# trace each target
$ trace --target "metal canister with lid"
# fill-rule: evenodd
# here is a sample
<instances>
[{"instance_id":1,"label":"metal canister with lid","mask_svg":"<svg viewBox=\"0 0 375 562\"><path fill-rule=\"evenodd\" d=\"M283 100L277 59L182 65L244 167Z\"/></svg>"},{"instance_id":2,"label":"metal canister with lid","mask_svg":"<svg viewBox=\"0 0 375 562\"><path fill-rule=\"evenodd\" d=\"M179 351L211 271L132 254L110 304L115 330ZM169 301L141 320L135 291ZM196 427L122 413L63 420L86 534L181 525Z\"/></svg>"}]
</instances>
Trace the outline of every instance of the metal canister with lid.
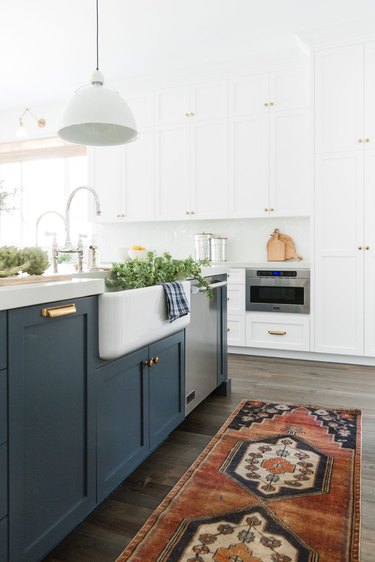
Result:
<instances>
[{"instance_id":1,"label":"metal canister with lid","mask_svg":"<svg viewBox=\"0 0 375 562\"><path fill-rule=\"evenodd\" d=\"M210 241L213 235L210 233L203 233L194 235L195 243L195 256L196 260L208 259L211 260L211 250Z\"/></svg>"},{"instance_id":2,"label":"metal canister with lid","mask_svg":"<svg viewBox=\"0 0 375 562\"><path fill-rule=\"evenodd\" d=\"M226 244L227 238L222 236L213 236L210 240L210 251L211 261L218 262L226 262Z\"/></svg>"}]
</instances>

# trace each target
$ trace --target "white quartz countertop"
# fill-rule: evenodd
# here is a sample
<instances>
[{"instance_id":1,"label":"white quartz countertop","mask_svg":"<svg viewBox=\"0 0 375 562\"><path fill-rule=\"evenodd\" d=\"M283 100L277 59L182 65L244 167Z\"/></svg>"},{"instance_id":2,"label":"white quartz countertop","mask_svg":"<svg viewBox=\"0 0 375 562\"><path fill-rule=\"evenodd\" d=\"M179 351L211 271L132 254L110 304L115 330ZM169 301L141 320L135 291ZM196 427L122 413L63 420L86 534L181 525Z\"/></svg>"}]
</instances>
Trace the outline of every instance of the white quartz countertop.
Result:
<instances>
[{"instance_id":1,"label":"white quartz countertop","mask_svg":"<svg viewBox=\"0 0 375 562\"><path fill-rule=\"evenodd\" d=\"M300 261L288 261L258 262L244 261L242 262L228 261L224 264L221 262L211 262L210 269L222 268L220 267L226 266L228 271L232 268L248 268L271 269L310 269L310 262Z\"/></svg>"},{"instance_id":2,"label":"white quartz countertop","mask_svg":"<svg viewBox=\"0 0 375 562\"><path fill-rule=\"evenodd\" d=\"M0 287L0 310L5 310L52 302L57 301L71 299L100 294L104 292L104 279L73 279L71 280L24 284Z\"/></svg>"}]
</instances>

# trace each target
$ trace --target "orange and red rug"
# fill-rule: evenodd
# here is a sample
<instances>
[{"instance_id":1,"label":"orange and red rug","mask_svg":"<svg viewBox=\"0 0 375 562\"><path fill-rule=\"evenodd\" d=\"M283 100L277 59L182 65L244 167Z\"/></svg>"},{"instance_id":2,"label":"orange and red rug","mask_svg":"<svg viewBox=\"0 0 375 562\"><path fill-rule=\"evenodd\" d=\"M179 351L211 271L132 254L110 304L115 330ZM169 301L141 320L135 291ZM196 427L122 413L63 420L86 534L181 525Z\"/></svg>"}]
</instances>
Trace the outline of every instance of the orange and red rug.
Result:
<instances>
[{"instance_id":1,"label":"orange and red rug","mask_svg":"<svg viewBox=\"0 0 375 562\"><path fill-rule=\"evenodd\" d=\"M243 400L203 452L145 524L116 562L359 562L361 413L357 410L337 409Z\"/></svg>"}]
</instances>

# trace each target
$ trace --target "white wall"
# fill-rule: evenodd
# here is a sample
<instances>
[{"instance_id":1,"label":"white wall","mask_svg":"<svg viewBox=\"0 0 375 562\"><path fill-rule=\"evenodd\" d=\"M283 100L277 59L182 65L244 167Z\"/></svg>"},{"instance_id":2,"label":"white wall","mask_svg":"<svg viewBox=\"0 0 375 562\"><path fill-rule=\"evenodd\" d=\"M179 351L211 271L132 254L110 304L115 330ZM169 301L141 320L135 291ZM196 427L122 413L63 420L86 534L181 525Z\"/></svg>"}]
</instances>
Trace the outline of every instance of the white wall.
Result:
<instances>
[{"instance_id":1,"label":"white wall","mask_svg":"<svg viewBox=\"0 0 375 562\"><path fill-rule=\"evenodd\" d=\"M227 261L247 261L251 262L266 261L266 245L270 235L276 227L283 232L289 234L295 241L298 253L303 256L305 262L309 262L311 254L310 247L310 231L308 218L263 218L261 219L243 219L200 221L163 222L150 222L140 223L96 225L95 229L102 262L109 262L120 260L124 254L124 249L134 245L142 245L151 250L155 250L160 253L167 250L175 257L183 258L194 254L194 233L207 232L227 236Z\"/></svg>"}]
</instances>

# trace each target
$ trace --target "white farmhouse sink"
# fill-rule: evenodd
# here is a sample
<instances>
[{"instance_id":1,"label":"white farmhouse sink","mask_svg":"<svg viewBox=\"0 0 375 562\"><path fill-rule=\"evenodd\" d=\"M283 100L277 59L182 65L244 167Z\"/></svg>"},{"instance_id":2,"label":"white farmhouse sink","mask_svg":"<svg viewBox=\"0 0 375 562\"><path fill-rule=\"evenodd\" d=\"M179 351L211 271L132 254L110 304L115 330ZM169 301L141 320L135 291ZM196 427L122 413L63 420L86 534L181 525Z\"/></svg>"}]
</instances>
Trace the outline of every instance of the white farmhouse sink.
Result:
<instances>
[{"instance_id":1,"label":"white farmhouse sink","mask_svg":"<svg viewBox=\"0 0 375 562\"><path fill-rule=\"evenodd\" d=\"M111 360L119 357L183 329L190 323L190 314L170 323L167 318L167 311L165 293L163 286L153 286L144 288L115 292L107 292L99 295L99 354L102 359ZM183 281L184 289L190 306L190 281Z\"/></svg>"}]
</instances>

